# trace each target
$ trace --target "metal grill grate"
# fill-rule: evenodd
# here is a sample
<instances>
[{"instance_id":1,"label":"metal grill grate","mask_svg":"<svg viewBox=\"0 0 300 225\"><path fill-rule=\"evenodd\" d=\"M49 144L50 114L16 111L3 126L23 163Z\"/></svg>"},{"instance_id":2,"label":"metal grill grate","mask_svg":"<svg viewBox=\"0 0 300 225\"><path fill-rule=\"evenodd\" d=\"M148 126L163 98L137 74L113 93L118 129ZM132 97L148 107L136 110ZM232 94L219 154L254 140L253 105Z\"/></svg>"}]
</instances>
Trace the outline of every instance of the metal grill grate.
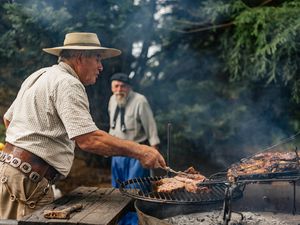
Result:
<instances>
[{"instance_id":1,"label":"metal grill grate","mask_svg":"<svg viewBox=\"0 0 300 225\"><path fill-rule=\"evenodd\" d=\"M228 187L226 183L222 182L218 183L212 183L204 184L211 190L208 192L192 193L185 190L181 190L170 193L160 193L155 190L154 186L154 182L165 177L145 177L143 178L136 178L122 182L118 182L121 193L133 198L147 201L163 203L184 204L208 204L222 202L224 201L225 193L226 188ZM243 193L241 190L237 189L233 194L232 198L235 199L241 198Z\"/></svg>"},{"instance_id":2,"label":"metal grill grate","mask_svg":"<svg viewBox=\"0 0 300 225\"><path fill-rule=\"evenodd\" d=\"M234 182L240 184L240 185L249 183L266 182L272 182L285 181L289 182L296 181L300 180L300 170L292 170L290 171L279 172L267 173L252 174L240 175L236 176ZM226 180L227 172L219 172L209 177L209 182L214 182L216 179L218 183L222 178L224 183L229 182L227 181Z\"/></svg>"}]
</instances>

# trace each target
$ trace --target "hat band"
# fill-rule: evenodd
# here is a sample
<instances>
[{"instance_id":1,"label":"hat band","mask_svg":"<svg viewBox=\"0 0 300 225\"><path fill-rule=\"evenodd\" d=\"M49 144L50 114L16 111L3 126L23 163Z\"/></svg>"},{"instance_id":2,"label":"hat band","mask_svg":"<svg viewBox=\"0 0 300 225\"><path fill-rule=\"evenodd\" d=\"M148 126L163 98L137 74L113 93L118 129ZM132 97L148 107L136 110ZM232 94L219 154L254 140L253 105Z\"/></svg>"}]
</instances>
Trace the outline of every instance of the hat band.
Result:
<instances>
[{"instance_id":1,"label":"hat band","mask_svg":"<svg viewBox=\"0 0 300 225\"><path fill-rule=\"evenodd\" d=\"M94 46L101 47L101 45L100 44L90 43L74 43L70 44L66 44L63 46Z\"/></svg>"}]
</instances>

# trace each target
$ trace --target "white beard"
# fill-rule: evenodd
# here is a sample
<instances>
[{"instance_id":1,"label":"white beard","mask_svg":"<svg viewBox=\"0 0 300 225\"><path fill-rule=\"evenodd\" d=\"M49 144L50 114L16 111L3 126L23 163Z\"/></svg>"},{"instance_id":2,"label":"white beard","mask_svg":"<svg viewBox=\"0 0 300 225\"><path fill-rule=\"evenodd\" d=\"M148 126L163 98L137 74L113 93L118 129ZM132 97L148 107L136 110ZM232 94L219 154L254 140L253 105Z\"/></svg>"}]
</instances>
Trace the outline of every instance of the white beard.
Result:
<instances>
[{"instance_id":1,"label":"white beard","mask_svg":"<svg viewBox=\"0 0 300 225\"><path fill-rule=\"evenodd\" d=\"M127 97L126 93L122 92L118 92L114 94L116 98L117 105L120 107L124 107L126 105L127 101Z\"/></svg>"}]
</instances>

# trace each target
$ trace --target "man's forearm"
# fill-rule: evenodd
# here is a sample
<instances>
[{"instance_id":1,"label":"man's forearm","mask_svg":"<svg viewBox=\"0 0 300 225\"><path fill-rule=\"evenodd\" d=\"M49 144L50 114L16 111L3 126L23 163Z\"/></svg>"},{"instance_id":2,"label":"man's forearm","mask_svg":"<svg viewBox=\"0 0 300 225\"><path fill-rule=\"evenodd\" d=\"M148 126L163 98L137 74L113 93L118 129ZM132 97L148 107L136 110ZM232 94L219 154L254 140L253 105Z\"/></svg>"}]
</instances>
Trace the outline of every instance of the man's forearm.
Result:
<instances>
[{"instance_id":1,"label":"man's forearm","mask_svg":"<svg viewBox=\"0 0 300 225\"><path fill-rule=\"evenodd\" d=\"M123 140L110 135L104 131L98 130L93 132L75 137L74 139L76 143L82 150L86 151L100 155L109 156L125 156L134 158L140 161L143 167L148 168L155 168L163 167L167 166L163 157L157 150L152 147L145 145L139 144L135 142L127 140Z\"/></svg>"},{"instance_id":2,"label":"man's forearm","mask_svg":"<svg viewBox=\"0 0 300 225\"><path fill-rule=\"evenodd\" d=\"M119 155L132 157L138 159L140 158L142 154L140 151L139 144L134 142L120 139L110 135L103 131L99 130L93 132L76 137L75 140L79 147L83 150L93 153L108 156L112 156Z\"/></svg>"}]
</instances>

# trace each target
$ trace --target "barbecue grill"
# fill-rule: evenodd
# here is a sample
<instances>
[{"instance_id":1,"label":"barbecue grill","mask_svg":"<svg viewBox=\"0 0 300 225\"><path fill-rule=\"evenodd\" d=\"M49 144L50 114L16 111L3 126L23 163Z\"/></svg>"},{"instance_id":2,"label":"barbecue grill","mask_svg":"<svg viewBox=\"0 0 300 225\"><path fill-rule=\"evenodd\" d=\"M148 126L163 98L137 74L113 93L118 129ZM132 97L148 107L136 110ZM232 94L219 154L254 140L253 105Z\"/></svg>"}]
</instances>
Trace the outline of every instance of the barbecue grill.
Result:
<instances>
[{"instance_id":1,"label":"barbecue grill","mask_svg":"<svg viewBox=\"0 0 300 225\"><path fill-rule=\"evenodd\" d=\"M208 192L192 193L185 190L177 190L170 193L160 193L155 190L154 183L166 177L159 176L161 177L152 177L136 178L128 180L124 182L117 181L119 185L120 192L127 196L146 201L153 202L161 203L178 204L207 204L223 202L224 201L225 191L229 184L223 181L219 180L209 181L205 182L200 186L207 186L210 191ZM242 197L242 191L238 188L232 193L232 199L237 199Z\"/></svg>"},{"instance_id":2,"label":"barbecue grill","mask_svg":"<svg viewBox=\"0 0 300 225\"><path fill-rule=\"evenodd\" d=\"M135 178L122 182L118 181L120 192L132 198L153 204L156 203L163 203L169 205L179 205L192 206L196 209L198 205L212 205L220 203L223 203L223 224L227 225L231 219L232 213L237 213L241 215L241 220L244 216L240 213L232 210L232 205L234 201L242 198L244 190L248 184L258 183L287 182L292 183L293 185L292 214L296 214L296 182L300 180L300 175L298 170L289 172L270 174L263 174L260 178L260 174L254 174L247 176L242 176L233 183L227 181L225 178L226 173L218 173L211 176L210 178L203 182L197 185L207 187L212 191L208 192L192 193L184 190L175 191L170 193L160 193L156 191L153 183L166 177L155 177Z\"/></svg>"},{"instance_id":3,"label":"barbecue grill","mask_svg":"<svg viewBox=\"0 0 300 225\"><path fill-rule=\"evenodd\" d=\"M238 175L234 176L234 180L228 179L227 171L215 174L214 174L196 186L201 187L206 186L210 191L208 192L192 193L185 190L177 190L170 193L160 193L156 191L155 184L154 183L165 177L156 177L136 178L123 182L118 181L120 192L128 196L136 199L153 203L161 203L187 205L204 205L216 203L223 203L223 221L225 225L227 225L231 218L232 210L232 202L243 197L243 193L247 184L263 184L277 182L287 182L293 184L293 205L292 210L294 215L296 212L296 182L300 180L300 160L297 148L294 149L296 156L291 167L284 168L279 172L271 172L254 174ZM279 144L283 144L295 138L300 132L295 135L286 139L285 141L263 150L259 153L267 152L266 151L278 146ZM252 157L252 156L239 160L242 162ZM243 219L242 213L235 212L241 215ZM169 157L169 149L168 151L168 159ZM168 133L168 138L169 136L170 130Z\"/></svg>"},{"instance_id":4,"label":"barbecue grill","mask_svg":"<svg viewBox=\"0 0 300 225\"><path fill-rule=\"evenodd\" d=\"M120 192L132 198L153 203L161 203L183 205L205 205L219 203L223 203L223 219L224 225L227 225L231 219L231 216L234 211L232 209L232 202L243 197L243 193L246 185L254 183L288 182L293 184L293 190L292 213L295 214L296 210L296 182L300 180L300 170L294 170L290 171L271 173L240 175L235 178L234 182L229 182L227 179L227 172L222 172L214 174L204 181L196 185L203 187L204 186L211 190L208 192L192 193L185 190L177 190L170 193L161 193L156 191L155 183L161 179L166 178L162 176L138 178L131 179L124 182L118 181ZM242 214L235 212L241 215L241 218L243 218Z\"/></svg>"},{"instance_id":5,"label":"barbecue grill","mask_svg":"<svg viewBox=\"0 0 300 225\"><path fill-rule=\"evenodd\" d=\"M141 200L151 202L161 203L176 204L208 204L219 203L224 201L224 197L225 191L228 187L229 183L226 180L226 176L222 175L216 175L213 180L208 181L200 185L207 186L210 191L208 192L192 193L185 190L177 190L170 193L161 193L156 191L154 183L166 177L159 177L152 177L136 178L128 180L124 182L116 181L119 185L119 189L121 193L130 197ZM171 123L168 123L167 130L167 161L169 166L170 157L171 127L172 127ZM238 187L232 193L231 198L236 199L241 198L243 193ZM171 172L168 172L166 178L171 176Z\"/></svg>"}]
</instances>

